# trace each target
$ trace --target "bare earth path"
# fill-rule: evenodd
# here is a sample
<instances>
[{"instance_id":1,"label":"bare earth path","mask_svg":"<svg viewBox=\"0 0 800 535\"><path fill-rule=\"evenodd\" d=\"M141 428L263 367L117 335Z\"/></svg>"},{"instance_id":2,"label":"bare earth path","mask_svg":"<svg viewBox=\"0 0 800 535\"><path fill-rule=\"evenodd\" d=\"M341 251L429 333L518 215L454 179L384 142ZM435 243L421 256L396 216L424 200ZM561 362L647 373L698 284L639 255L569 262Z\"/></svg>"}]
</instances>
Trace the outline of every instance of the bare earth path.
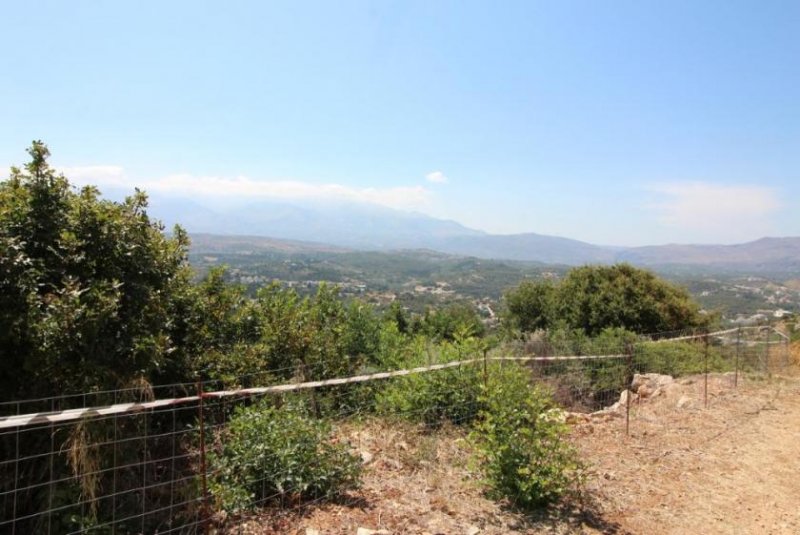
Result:
<instances>
[{"instance_id":1,"label":"bare earth path","mask_svg":"<svg viewBox=\"0 0 800 535\"><path fill-rule=\"evenodd\" d=\"M587 459L593 466L589 487L596 497L604 518L618 525L621 532L656 534L667 533L800 534L800 383L795 379L777 379L771 382L745 382L737 390L730 389L729 376L711 379L709 409L703 408L702 379L686 380L673 387L663 396L634 407L630 438L625 438L622 426L613 424L577 426L576 437ZM684 407L676 406L683 396Z\"/></svg>"}]
</instances>

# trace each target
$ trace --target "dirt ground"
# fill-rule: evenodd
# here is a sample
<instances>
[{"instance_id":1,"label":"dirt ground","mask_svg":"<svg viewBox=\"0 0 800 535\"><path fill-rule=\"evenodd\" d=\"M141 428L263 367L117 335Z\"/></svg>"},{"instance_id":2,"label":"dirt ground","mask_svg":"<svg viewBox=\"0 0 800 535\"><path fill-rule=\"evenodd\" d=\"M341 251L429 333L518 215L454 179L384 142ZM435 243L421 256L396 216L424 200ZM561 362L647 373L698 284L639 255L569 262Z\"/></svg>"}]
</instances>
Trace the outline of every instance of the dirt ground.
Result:
<instances>
[{"instance_id":1,"label":"dirt ground","mask_svg":"<svg viewBox=\"0 0 800 535\"><path fill-rule=\"evenodd\" d=\"M659 397L633 406L630 439L619 425L578 425L575 430L577 440L593 471L586 490L600 503L605 521L617 524L622 532L657 534L663 533L800 534L800 382L794 378L775 378L771 381L745 381L736 389L730 388L730 376L712 377L709 386L709 409L703 407L703 379L698 377L683 380ZM682 397L686 404L677 408Z\"/></svg>"},{"instance_id":2,"label":"dirt ground","mask_svg":"<svg viewBox=\"0 0 800 535\"><path fill-rule=\"evenodd\" d=\"M657 396L631 404L630 436L625 435L624 411L572 425L572 437L587 464L587 480L581 497L532 519L486 497L474 467L469 467L470 447L459 429L446 429L433 434L409 425L372 422L340 430L360 451L365 462L363 488L337 503L317 504L236 522L230 533L255 534L291 533L304 534L356 534L359 527L383 534L526 534L530 533L741 534L800 534L800 380L792 377L774 377L771 381L742 379L737 389L732 388L732 376L712 376L709 382L709 408L703 407L703 377L685 378L667 387Z\"/></svg>"}]
</instances>

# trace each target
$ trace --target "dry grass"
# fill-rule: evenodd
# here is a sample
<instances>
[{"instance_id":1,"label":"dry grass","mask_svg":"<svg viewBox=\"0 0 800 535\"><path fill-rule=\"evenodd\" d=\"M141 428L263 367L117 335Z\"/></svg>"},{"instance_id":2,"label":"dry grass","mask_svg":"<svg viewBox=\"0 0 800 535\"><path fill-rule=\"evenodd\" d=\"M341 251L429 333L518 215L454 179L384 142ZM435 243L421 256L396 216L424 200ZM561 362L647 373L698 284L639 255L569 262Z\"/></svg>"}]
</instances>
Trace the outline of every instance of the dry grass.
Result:
<instances>
[{"instance_id":1,"label":"dry grass","mask_svg":"<svg viewBox=\"0 0 800 535\"><path fill-rule=\"evenodd\" d=\"M365 463L362 489L337 502L263 514L238 523L230 532L246 534L311 533L315 530L322 534L355 534L359 527L386 531L393 534L464 534L581 533L596 533L606 530L594 528L602 521L588 513L589 509L569 503L545 512L534 518L513 510L512 504L487 498L476 468L471 466L472 451L463 429L448 427L435 431L404 422L387 422L375 419L346 425L338 430L361 453Z\"/></svg>"},{"instance_id":2,"label":"dry grass","mask_svg":"<svg viewBox=\"0 0 800 535\"><path fill-rule=\"evenodd\" d=\"M64 445L69 466L77 479L81 490L81 499L88 503L92 515L96 513L97 498L100 482L99 468L101 463L99 448L92 443L96 442L92 439L87 421L81 420L74 427Z\"/></svg>"},{"instance_id":3,"label":"dry grass","mask_svg":"<svg viewBox=\"0 0 800 535\"><path fill-rule=\"evenodd\" d=\"M623 427L611 425L580 425L575 428L575 439L592 469L587 490L601 504L605 517L632 533L800 533L800 516L796 497L800 492L800 482L795 478L800 468L800 382L791 378L776 378L772 381L743 379L738 389L731 388L730 375L712 375L709 382L709 408L703 408L703 377L683 379L661 396L634 406L630 437L625 437ZM680 398L689 401L678 409Z\"/></svg>"},{"instance_id":4,"label":"dry grass","mask_svg":"<svg viewBox=\"0 0 800 535\"><path fill-rule=\"evenodd\" d=\"M361 527L398 534L644 533L800 533L800 517L796 497L800 492L800 400L800 380L791 377L775 378L771 381L743 378L734 390L731 375L711 375L709 382L709 408L703 408L703 376L684 379L667 388L660 396L632 405L631 436L625 437L624 418L606 416L572 426L572 438L588 464L587 483L582 499L557 506L534 517L515 511L510 503L494 501L486 497L475 467L470 467L471 449L462 429L447 428L434 432L407 423L370 420L341 426L337 432L363 454L365 468L362 488L335 503L314 504L289 510L273 510L235 523L229 533L258 534L292 533L353 534Z\"/></svg>"}]
</instances>

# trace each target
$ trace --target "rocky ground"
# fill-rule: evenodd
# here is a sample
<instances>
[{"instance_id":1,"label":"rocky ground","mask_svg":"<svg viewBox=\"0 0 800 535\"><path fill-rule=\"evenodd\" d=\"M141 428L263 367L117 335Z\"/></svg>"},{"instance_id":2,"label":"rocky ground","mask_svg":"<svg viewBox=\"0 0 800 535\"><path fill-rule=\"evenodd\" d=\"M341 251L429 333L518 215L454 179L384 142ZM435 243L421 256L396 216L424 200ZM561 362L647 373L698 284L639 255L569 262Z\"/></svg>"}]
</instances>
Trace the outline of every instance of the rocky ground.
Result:
<instances>
[{"instance_id":1,"label":"rocky ground","mask_svg":"<svg viewBox=\"0 0 800 535\"><path fill-rule=\"evenodd\" d=\"M236 522L230 533L257 534L290 533L311 535L334 534L430 534L625 533L749 533L800 534L800 380L794 377L774 377L771 381L743 378L734 390L730 374L710 376L708 409L703 404L703 376L673 380L663 377L642 378L632 386L629 437L625 433L625 399L614 408L591 416L562 414L572 427L572 437L588 466L586 483L581 496L532 518L485 497L474 467L469 467L470 447L459 429L445 429L433 434L409 425L387 424L375 420L340 430L361 451L365 464L364 487L341 501L275 512Z\"/></svg>"}]
</instances>

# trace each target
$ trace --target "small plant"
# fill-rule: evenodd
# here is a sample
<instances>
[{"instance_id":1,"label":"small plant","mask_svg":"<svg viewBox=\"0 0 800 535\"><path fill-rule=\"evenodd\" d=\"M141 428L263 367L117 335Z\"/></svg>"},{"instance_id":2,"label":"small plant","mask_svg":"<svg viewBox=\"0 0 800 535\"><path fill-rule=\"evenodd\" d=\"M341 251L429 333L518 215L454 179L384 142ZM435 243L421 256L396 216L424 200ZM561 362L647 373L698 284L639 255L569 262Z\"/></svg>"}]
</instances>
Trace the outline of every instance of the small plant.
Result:
<instances>
[{"instance_id":1,"label":"small plant","mask_svg":"<svg viewBox=\"0 0 800 535\"><path fill-rule=\"evenodd\" d=\"M220 447L209 455L211 477L210 488L220 507L230 512L251 508L272 501L288 499L292 501L329 497L358 485L360 476L360 459L350 452L346 444L338 442L332 437L330 424L310 417L289 407L279 409L263 403L237 411L220 437Z\"/></svg>"},{"instance_id":2,"label":"small plant","mask_svg":"<svg viewBox=\"0 0 800 535\"><path fill-rule=\"evenodd\" d=\"M484 407L470 437L477 448L477 460L484 471L495 495L507 498L522 509L532 509L552 503L575 488L579 482L581 466L577 459L577 453L565 438L566 426L553 416L554 405L551 396L539 386L531 385L524 369L516 365L493 370L490 381L481 398Z\"/></svg>"}]
</instances>

